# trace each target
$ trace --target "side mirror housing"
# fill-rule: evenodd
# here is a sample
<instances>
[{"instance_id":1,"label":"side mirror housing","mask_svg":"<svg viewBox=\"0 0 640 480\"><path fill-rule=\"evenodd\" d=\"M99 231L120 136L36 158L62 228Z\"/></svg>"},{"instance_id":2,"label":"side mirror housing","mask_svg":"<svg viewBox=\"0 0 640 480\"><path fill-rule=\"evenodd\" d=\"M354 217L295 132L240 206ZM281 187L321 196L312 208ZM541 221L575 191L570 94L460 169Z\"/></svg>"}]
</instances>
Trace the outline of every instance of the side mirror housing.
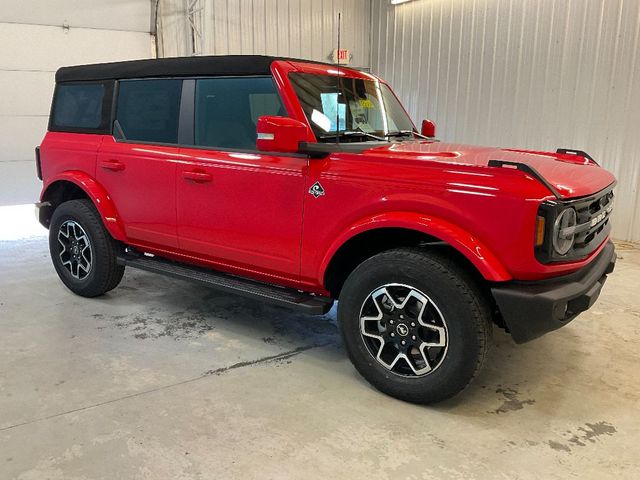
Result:
<instances>
[{"instance_id":1,"label":"side mirror housing","mask_svg":"<svg viewBox=\"0 0 640 480\"><path fill-rule=\"evenodd\" d=\"M256 146L259 151L272 152L294 153L298 152L300 142L307 142L307 127L304 123L294 119L286 117L274 116L262 116L258 118L257 127L257 139Z\"/></svg>"},{"instance_id":2,"label":"side mirror housing","mask_svg":"<svg viewBox=\"0 0 640 480\"><path fill-rule=\"evenodd\" d=\"M435 137L436 135L436 126L434 122L428 119L426 119L422 121L421 130L421 134L424 136L431 137Z\"/></svg>"}]
</instances>

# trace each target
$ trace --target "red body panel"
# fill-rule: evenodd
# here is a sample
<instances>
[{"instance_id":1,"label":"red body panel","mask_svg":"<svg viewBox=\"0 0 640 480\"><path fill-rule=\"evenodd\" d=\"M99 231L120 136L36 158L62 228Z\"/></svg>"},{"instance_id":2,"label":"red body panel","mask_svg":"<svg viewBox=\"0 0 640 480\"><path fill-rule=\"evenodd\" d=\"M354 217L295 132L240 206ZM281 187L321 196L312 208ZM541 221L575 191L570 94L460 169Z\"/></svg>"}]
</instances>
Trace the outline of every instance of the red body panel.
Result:
<instances>
[{"instance_id":1,"label":"red body panel","mask_svg":"<svg viewBox=\"0 0 640 480\"><path fill-rule=\"evenodd\" d=\"M422 141L424 142L407 142L370 150L367 154L390 158L401 158L470 166L487 167L489 160L500 160L524 163L532 167L551 183L563 198L571 198L585 196L600 191L616 181L614 176L591 161L575 155L565 155L547 152L529 152L516 150Z\"/></svg>"},{"instance_id":2,"label":"red body panel","mask_svg":"<svg viewBox=\"0 0 640 480\"><path fill-rule=\"evenodd\" d=\"M300 256L299 256L305 176L308 162L306 158L205 150L184 147L181 151L182 157L177 172L177 217L179 242L181 250L195 254L212 261L264 272L271 275L298 278ZM210 176L202 182L185 177L185 173L197 172Z\"/></svg>"},{"instance_id":3,"label":"red body panel","mask_svg":"<svg viewBox=\"0 0 640 480\"><path fill-rule=\"evenodd\" d=\"M110 136L105 136L97 157L96 179L109 193L117 208L127 236L131 241L166 247L178 247L176 228L176 204L175 185L176 163L179 152L179 147L154 146L134 143L117 142Z\"/></svg>"},{"instance_id":4,"label":"red body panel","mask_svg":"<svg viewBox=\"0 0 640 480\"><path fill-rule=\"evenodd\" d=\"M43 179L46 188L53 177L67 171L80 171L95 179L96 158L98 149L103 139L101 135L85 134L48 132L41 144L42 160L41 164Z\"/></svg>"},{"instance_id":5,"label":"red body panel","mask_svg":"<svg viewBox=\"0 0 640 480\"><path fill-rule=\"evenodd\" d=\"M110 136L48 132L40 148L44 182L43 196L52 183L59 180L71 181L85 190L96 204L113 236L149 252L263 280L324 294L324 273L334 253L348 240L367 230L390 227L418 230L452 245L470 261L488 281L530 280L570 273L588 264L604 244L583 261L543 265L534 257L533 242L536 216L540 203L554 196L541 182L517 169L488 167L488 160L502 160L525 163L536 169L565 199L593 194L616 181L611 174L581 157L540 152L529 152L422 141L408 141L370 149L358 154L335 153L319 160L300 155L279 155L260 152L223 151L117 142ZM307 142L316 140L286 75L294 70L336 76L336 67L276 60L271 70L289 116L307 125ZM339 74L357 78L377 78L369 74L341 68ZM325 194L316 198L307 192L316 181L321 183Z\"/></svg>"},{"instance_id":6,"label":"red body panel","mask_svg":"<svg viewBox=\"0 0 640 480\"><path fill-rule=\"evenodd\" d=\"M550 198L549 190L536 180L518 171L485 167L481 169L465 165L425 161L417 166L415 159L397 157L338 154L323 160L311 161L308 183L319 180L327 194L317 199L307 199L304 220L302 276L320 281L331 254L347 239L366 229L384 227L405 227L420 230L452 245L467 257L489 281L537 279L572 271L588 263L590 259L566 264L543 265L535 259L532 246L537 209L541 201Z\"/></svg>"}]
</instances>

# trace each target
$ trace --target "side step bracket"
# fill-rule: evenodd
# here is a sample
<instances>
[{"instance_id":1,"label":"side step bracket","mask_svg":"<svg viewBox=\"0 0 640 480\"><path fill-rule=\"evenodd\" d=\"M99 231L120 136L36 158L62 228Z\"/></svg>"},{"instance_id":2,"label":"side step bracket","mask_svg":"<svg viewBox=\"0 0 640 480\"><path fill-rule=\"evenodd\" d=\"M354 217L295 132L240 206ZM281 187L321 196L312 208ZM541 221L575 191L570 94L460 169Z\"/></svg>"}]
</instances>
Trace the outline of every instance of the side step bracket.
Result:
<instances>
[{"instance_id":1,"label":"side step bracket","mask_svg":"<svg viewBox=\"0 0 640 480\"><path fill-rule=\"evenodd\" d=\"M127 253L117 258L119 264L201 284L223 291L248 297L283 306L294 308L309 314L321 315L327 313L331 308L334 302L331 298L313 295L289 288L259 282L195 266L175 262L158 257L152 257L136 253Z\"/></svg>"}]
</instances>

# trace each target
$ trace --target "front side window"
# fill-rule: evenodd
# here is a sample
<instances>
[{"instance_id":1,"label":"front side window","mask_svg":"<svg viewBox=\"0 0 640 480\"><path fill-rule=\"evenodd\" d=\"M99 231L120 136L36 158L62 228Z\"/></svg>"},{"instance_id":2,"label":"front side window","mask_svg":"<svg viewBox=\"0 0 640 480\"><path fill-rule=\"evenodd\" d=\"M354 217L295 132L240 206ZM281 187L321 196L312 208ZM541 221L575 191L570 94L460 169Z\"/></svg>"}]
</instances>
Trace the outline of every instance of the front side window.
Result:
<instances>
[{"instance_id":1,"label":"front side window","mask_svg":"<svg viewBox=\"0 0 640 480\"><path fill-rule=\"evenodd\" d=\"M258 118L265 115L287 116L282 102L271 77L223 77L217 78L200 79L196 81L195 98L195 145L216 148L245 149L256 150L256 129Z\"/></svg>"},{"instance_id":2,"label":"front side window","mask_svg":"<svg viewBox=\"0 0 640 480\"><path fill-rule=\"evenodd\" d=\"M105 86L101 83L89 83L85 84L59 84L56 88L52 118L52 124L56 130L79 130L83 129L92 130L100 129L102 123L103 103L105 92Z\"/></svg>"},{"instance_id":3,"label":"front side window","mask_svg":"<svg viewBox=\"0 0 640 480\"><path fill-rule=\"evenodd\" d=\"M116 116L117 124L114 129L114 133L118 133L124 140L144 142L178 144L178 136L179 115L182 85L182 80L174 79L153 79L149 80L127 80L119 82Z\"/></svg>"},{"instance_id":4,"label":"front side window","mask_svg":"<svg viewBox=\"0 0 640 480\"><path fill-rule=\"evenodd\" d=\"M359 133L363 135L352 135L352 138L370 139L366 134L380 136L414 130L414 125L393 93L388 86L378 81L335 76L300 73L291 73L289 77L303 109L312 128L319 141L334 141L339 136L348 136Z\"/></svg>"}]
</instances>

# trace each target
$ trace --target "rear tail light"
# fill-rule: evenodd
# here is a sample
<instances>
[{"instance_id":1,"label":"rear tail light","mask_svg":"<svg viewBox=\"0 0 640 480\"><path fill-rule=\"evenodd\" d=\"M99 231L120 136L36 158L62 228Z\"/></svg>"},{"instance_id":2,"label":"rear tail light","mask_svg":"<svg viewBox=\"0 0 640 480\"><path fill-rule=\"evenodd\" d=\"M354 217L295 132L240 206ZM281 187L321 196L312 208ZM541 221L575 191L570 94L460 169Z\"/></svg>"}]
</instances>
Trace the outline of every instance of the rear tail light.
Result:
<instances>
[{"instance_id":1,"label":"rear tail light","mask_svg":"<svg viewBox=\"0 0 640 480\"><path fill-rule=\"evenodd\" d=\"M38 145L35 149L36 172L39 180L42 180L42 173L40 157L40 148Z\"/></svg>"}]
</instances>

